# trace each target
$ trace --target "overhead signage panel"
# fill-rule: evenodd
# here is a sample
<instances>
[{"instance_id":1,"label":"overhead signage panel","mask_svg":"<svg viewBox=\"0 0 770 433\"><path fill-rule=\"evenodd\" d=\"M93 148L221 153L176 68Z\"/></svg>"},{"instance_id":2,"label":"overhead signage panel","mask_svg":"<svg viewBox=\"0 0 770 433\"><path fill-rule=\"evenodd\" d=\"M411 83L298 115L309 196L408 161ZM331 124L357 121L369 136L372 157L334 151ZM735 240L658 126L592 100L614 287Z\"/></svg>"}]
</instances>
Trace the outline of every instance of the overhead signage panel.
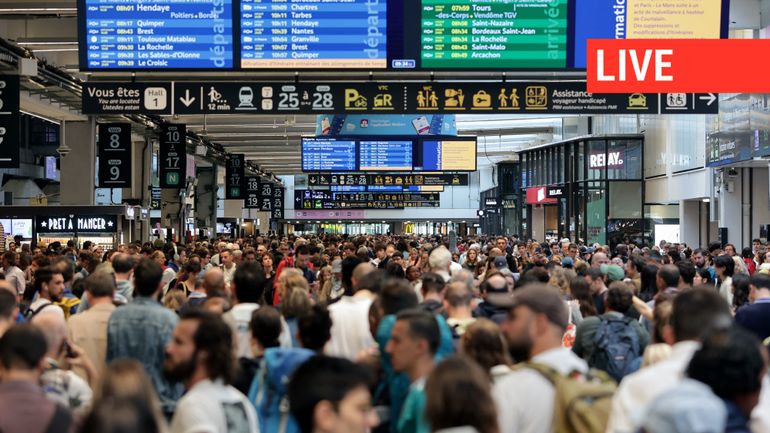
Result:
<instances>
[{"instance_id":1,"label":"overhead signage panel","mask_svg":"<svg viewBox=\"0 0 770 433\"><path fill-rule=\"evenodd\" d=\"M186 143L186 126L179 124L162 124L159 140L159 180L161 188L174 188L178 189L185 186L187 166Z\"/></svg>"},{"instance_id":2,"label":"overhead signage panel","mask_svg":"<svg viewBox=\"0 0 770 433\"><path fill-rule=\"evenodd\" d=\"M127 123L106 123L98 125L98 135L97 144L99 160L98 173L98 188L130 188L132 176L132 160L131 125Z\"/></svg>"},{"instance_id":3,"label":"overhead signage panel","mask_svg":"<svg viewBox=\"0 0 770 433\"><path fill-rule=\"evenodd\" d=\"M150 2L127 2L123 0L79 0L79 19L80 63L81 69L94 71L111 70L146 70L205 69L220 70L234 68L233 35L233 0L196 0L192 1L164 0L154 0Z\"/></svg>"},{"instance_id":4,"label":"overhead signage panel","mask_svg":"<svg viewBox=\"0 0 770 433\"><path fill-rule=\"evenodd\" d=\"M294 208L299 210L369 209L393 209L416 208L440 208L440 193L433 192L413 194L407 193L340 193L327 191L309 190L294 190Z\"/></svg>"},{"instance_id":5,"label":"overhead signage panel","mask_svg":"<svg viewBox=\"0 0 770 433\"><path fill-rule=\"evenodd\" d=\"M90 114L171 114L172 110L171 91L172 83L137 83L133 82L125 83L100 82L92 83L88 82L83 84L82 95L82 113Z\"/></svg>"},{"instance_id":6,"label":"overhead signage panel","mask_svg":"<svg viewBox=\"0 0 770 433\"><path fill-rule=\"evenodd\" d=\"M411 125L418 135L432 129L428 116L438 121L437 113L492 114L508 113L515 114L714 114L718 113L717 96L713 94L673 93L594 94L587 92L585 82L455 82L401 83L395 82L313 83L290 83L176 82L163 84L149 83L85 83L83 94L83 113L95 115L125 113L164 114L328 114L329 130L340 129L340 136L345 132L334 122L344 122L344 118L333 115L341 113L356 115L375 114L417 114ZM174 98L171 104L167 103L172 85ZM128 97L119 96L120 89L130 93Z\"/></svg>"},{"instance_id":7,"label":"overhead signage panel","mask_svg":"<svg viewBox=\"0 0 770 433\"><path fill-rule=\"evenodd\" d=\"M469 177L468 173L449 174L409 174L399 173L365 174L355 174L335 173L325 174L308 174L308 183L309 187L340 186L403 186L407 187L414 186L467 186L469 183Z\"/></svg>"},{"instance_id":8,"label":"overhead signage panel","mask_svg":"<svg viewBox=\"0 0 770 433\"><path fill-rule=\"evenodd\" d=\"M20 123L20 95L19 76L3 75L0 78L0 168L18 168L20 163L20 139L19 135Z\"/></svg>"}]
</instances>

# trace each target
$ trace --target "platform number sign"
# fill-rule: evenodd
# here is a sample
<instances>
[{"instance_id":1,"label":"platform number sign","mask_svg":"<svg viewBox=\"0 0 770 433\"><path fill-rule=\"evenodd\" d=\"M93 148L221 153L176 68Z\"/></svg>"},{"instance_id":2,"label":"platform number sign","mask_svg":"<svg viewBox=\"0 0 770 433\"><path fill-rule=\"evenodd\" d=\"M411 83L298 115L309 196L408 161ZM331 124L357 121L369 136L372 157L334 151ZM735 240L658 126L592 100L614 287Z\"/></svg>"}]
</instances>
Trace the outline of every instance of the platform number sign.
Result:
<instances>
[{"instance_id":1,"label":"platform number sign","mask_svg":"<svg viewBox=\"0 0 770 433\"><path fill-rule=\"evenodd\" d=\"M98 131L98 152L99 158L98 183L100 188L130 188L132 176L131 139L131 126L127 123L111 123L107 124L99 124Z\"/></svg>"},{"instance_id":2,"label":"platform number sign","mask_svg":"<svg viewBox=\"0 0 770 433\"><path fill-rule=\"evenodd\" d=\"M250 209L260 209L260 178L255 176L246 177L246 194L244 200L244 207Z\"/></svg>"},{"instance_id":3,"label":"platform number sign","mask_svg":"<svg viewBox=\"0 0 770 433\"><path fill-rule=\"evenodd\" d=\"M272 202L275 185L269 182L264 182L260 184L259 198L260 202L259 209L262 211L272 211Z\"/></svg>"},{"instance_id":4,"label":"platform number sign","mask_svg":"<svg viewBox=\"0 0 770 433\"><path fill-rule=\"evenodd\" d=\"M273 190L273 196L272 200L271 219L279 220L284 218L284 189L276 186Z\"/></svg>"},{"instance_id":5,"label":"platform number sign","mask_svg":"<svg viewBox=\"0 0 770 433\"><path fill-rule=\"evenodd\" d=\"M174 188L178 189L184 187L186 179L187 164L186 149L186 126L179 124L162 124L161 128L159 144L159 180L161 188Z\"/></svg>"},{"instance_id":6,"label":"platform number sign","mask_svg":"<svg viewBox=\"0 0 770 433\"><path fill-rule=\"evenodd\" d=\"M230 154L228 157L226 167L226 199L244 199L245 197L244 191L245 177L245 158L244 154Z\"/></svg>"}]
</instances>

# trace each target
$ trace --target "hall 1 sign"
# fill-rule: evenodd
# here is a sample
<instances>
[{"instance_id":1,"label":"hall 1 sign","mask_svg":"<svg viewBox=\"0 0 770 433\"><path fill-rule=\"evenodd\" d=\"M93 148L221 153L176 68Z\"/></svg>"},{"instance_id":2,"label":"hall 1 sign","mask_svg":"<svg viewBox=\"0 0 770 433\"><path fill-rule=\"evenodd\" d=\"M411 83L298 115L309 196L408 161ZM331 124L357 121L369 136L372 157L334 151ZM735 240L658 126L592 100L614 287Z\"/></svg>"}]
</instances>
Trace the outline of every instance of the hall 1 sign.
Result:
<instances>
[{"instance_id":1,"label":"hall 1 sign","mask_svg":"<svg viewBox=\"0 0 770 433\"><path fill-rule=\"evenodd\" d=\"M244 193L245 173L245 154L230 154L228 157L226 167L226 189L225 193L226 199L243 199L245 195Z\"/></svg>"},{"instance_id":2,"label":"hall 1 sign","mask_svg":"<svg viewBox=\"0 0 770 433\"><path fill-rule=\"evenodd\" d=\"M187 160L186 151L186 126L182 124L162 124L159 143L159 183L161 188L179 189L184 186L186 179Z\"/></svg>"},{"instance_id":3,"label":"hall 1 sign","mask_svg":"<svg viewBox=\"0 0 770 433\"><path fill-rule=\"evenodd\" d=\"M36 222L36 233L113 233L117 232L117 215L111 215L77 216L69 215L67 216L38 216L35 218Z\"/></svg>"},{"instance_id":4,"label":"hall 1 sign","mask_svg":"<svg viewBox=\"0 0 770 433\"><path fill-rule=\"evenodd\" d=\"M131 139L131 125L127 123L106 123L98 125L98 138L97 143L99 159L98 176L99 180L98 187L103 188L130 188L132 176Z\"/></svg>"}]
</instances>

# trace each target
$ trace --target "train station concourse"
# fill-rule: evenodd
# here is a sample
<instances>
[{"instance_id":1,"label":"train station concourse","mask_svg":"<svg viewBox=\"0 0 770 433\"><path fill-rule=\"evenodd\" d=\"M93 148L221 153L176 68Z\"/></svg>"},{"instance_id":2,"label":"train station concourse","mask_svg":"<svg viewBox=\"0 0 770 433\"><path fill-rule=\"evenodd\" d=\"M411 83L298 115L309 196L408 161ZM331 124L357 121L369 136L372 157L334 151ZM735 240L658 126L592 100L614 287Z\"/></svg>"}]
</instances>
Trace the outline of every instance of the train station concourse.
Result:
<instances>
[{"instance_id":1,"label":"train station concourse","mask_svg":"<svg viewBox=\"0 0 770 433\"><path fill-rule=\"evenodd\" d=\"M770 433L770 96L758 93L646 93L631 84L614 93L593 93L591 71L607 65L592 47L601 42L632 46L640 41L770 40L770 0L0 0L0 433L553 433ZM651 53L642 65L634 50L617 65L623 73L653 70Z\"/></svg>"}]
</instances>

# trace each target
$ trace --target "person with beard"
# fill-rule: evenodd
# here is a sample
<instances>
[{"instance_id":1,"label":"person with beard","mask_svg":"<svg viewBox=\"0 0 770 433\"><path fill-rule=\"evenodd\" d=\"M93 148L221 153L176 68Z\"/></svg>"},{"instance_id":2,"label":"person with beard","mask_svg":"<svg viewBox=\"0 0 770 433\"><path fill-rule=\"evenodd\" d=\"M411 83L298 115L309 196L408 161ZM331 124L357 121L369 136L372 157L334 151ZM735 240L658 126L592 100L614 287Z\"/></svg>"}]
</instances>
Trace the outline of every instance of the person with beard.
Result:
<instances>
[{"instance_id":1,"label":"person with beard","mask_svg":"<svg viewBox=\"0 0 770 433\"><path fill-rule=\"evenodd\" d=\"M518 291L508 304L508 314L501 327L508 343L509 351L514 360L518 362L529 361L547 366L565 375L577 372L583 374L588 373L588 364L569 349L562 347L562 338L568 324L568 315L567 308L558 290L542 284L533 284ZM553 423L555 392L554 385L539 372L529 368L521 368L510 373L496 381L492 391L497 408L501 432L549 433L553 431Z\"/></svg>"},{"instance_id":2,"label":"person with beard","mask_svg":"<svg viewBox=\"0 0 770 433\"><path fill-rule=\"evenodd\" d=\"M256 411L246 397L231 385L236 373L235 360L232 349L233 345L233 334L229 326L219 317L211 313L200 310L192 310L184 314L174 330L172 339L166 347L166 357L163 368L165 376L171 381L183 383L186 393L179 401L171 423L171 433L259 433Z\"/></svg>"},{"instance_id":3,"label":"person with beard","mask_svg":"<svg viewBox=\"0 0 770 433\"><path fill-rule=\"evenodd\" d=\"M53 314L61 315L61 319L65 319L64 311L54 303L61 301L64 290L64 278L62 274L58 269L50 267L45 267L37 270L35 274L35 289L39 297L29 307L27 318L30 319L44 310Z\"/></svg>"}]
</instances>

